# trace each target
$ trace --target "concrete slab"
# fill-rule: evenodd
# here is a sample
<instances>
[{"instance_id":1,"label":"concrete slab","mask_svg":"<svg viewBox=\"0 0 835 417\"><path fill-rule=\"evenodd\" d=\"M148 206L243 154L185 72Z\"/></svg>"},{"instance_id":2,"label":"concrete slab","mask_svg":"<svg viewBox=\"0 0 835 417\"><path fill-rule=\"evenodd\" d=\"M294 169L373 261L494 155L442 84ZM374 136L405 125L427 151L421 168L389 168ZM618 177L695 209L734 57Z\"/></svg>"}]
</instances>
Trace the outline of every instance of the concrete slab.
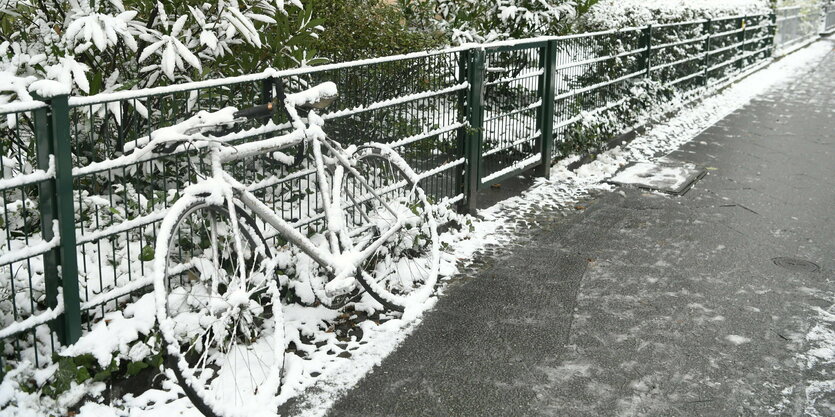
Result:
<instances>
[{"instance_id":1,"label":"concrete slab","mask_svg":"<svg viewBox=\"0 0 835 417\"><path fill-rule=\"evenodd\" d=\"M611 178L607 182L616 185L637 187L643 189L663 192L676 195L683 195L693 186L695 182L703 177L707 172L704 168L693 165L669 160L656 162L632 162L623 167Z\"/></svg>"}]
</instances>

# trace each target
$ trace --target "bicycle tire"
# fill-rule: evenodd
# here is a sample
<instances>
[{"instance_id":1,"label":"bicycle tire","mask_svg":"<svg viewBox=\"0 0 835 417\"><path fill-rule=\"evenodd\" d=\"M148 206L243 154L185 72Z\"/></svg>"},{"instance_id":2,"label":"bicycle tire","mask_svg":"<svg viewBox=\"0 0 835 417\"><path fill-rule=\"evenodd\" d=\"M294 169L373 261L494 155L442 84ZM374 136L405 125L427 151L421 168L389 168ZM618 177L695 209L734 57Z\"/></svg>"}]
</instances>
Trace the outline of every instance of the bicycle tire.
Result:
<instances>
[{"instance_id":1,"label":"bicycle tire","mask_svg":"<svg viewBox=\"0 0 835 417\"><path fill-rule=\"evenodd\" d=\"M273 399L280 386L284 355L283 319L277 281L271 276L269 249L253 218L240 209L235 210L241 237L238 242L231 233L232 219L227 206L198 197L186 197L178 201L163 221L157 241L158 257L154 264L165 272L154 281L157 294L157 311L162 337L166 366L172 369L183 391L198 411L209 417L253 416L252 403L261 403L257 411L269 411L262 401L246 401L250 399ZM243 255L251 287L241 288L238 276L242 268L230 264L236 259L240 260L239 253ZM247 375L236 371L238 357L249 372L249 381L244 380ZM207 230L196 230L208 220L212 234L203 235ZM234 381L235 393L226 389L230 376ZM197 324L197 332L189 328L188 324ZM261 367L253 375L253 364ZM199 257L207 254L214 259L209 260ZM175 262L186 268L173 268ZM190 254L184 254L183 249L190 249ZM254 355L265 354L264 360Z\"/></svg>"},{"instance_id":2,"label":"bicycle tire","mask_svg":"<svg viewBox=\"0 0 835 417\"><path fill-rule=\"evenodd\" d=\"M367 244L385 235L395 219L402 219L405 224L374 251L359 267L356 276L367 292L387 309L401 312L411 305L422 303L432 294L437 280L439 264L439 241L432 207L423 190L418 185L418 177L401 157L388 146L381 144L367 144L357 149L354 155L354 168L379 195L373 196L368 191L361 197L351 197L350 205L346 210L346 223L352 226L355 241ZM344 181L345 193L350 196L364 188L358 179L349 174ZM397 212L396 216L386 209L383 202Z\"/></svg>"}]
</instances>

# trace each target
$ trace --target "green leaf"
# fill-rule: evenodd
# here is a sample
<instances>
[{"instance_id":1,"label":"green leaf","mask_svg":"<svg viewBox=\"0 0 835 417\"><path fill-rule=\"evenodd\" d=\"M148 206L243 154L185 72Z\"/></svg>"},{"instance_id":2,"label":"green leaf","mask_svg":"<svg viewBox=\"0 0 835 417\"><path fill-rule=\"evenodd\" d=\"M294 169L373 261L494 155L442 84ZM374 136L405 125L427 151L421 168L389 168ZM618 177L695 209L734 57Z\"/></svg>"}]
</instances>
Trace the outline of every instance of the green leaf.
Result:
<instances>
[{"instance_id":1,"label":"green leaf","mask_svg":"<svg viewBox=\"0 0 835 417\"><path fill-rule=\"evenodd\" d=\"M153 367L158 368L162 365L163 361L163 357L161 353L159 353L155 355L148 359Z\"/></svg>"},{"instance_id":2,"label":"green leaf","mask_svg":"<svg viewBox=\"0 0 835 417\"><path fill-rule=\"evenodd\" d=\"M127 364L127 375L132 376L137 375L140 371L146 368L150 367L150 365L142 360L138 362L132 362Z\"/></svg>"},{"instance_id":3,"label":"green leaf","mask_svg":"<svg viewBox=\"0 0 835 417\"><path fill-rule=\"evenodd\" d=\"M96 94L100 92L102 88L103 82L103 74L100 72L96 72L93 76L90 83L90 95Z\"/></svg>"},{"instance_id":4,"label":"green leaf","mask_svg":"<svg viewBox=\"0 0 835 417\"><path fill-rule=\"evenodd\" d=\"M103 381L107 379L112 375L112 371L108 369L97 372L93 377L93 381L98 382L99 382ZM86 371L86 368L82 368L85 369Z\"/></svg>"},{"instance_id":5,"label":"green leaf","mask_svg":"<svg viewBox=\"0 0 835 417\"><path fill-rule=\"evenodd\" d=\"M153 260L155 255L155 248L154 246L149 244L143 247L139 255L139 260L144 262L148 262Z\"/></svg>"},{"instance_id":6,"label":"green leaf","mask_svg":"<svg viewBox=\"0 0 835 417\"><path fill-rule=\"evenodd\" d=\"M84 367L77 367L76 369L75 378L75 382L79 384L80 384L87 380L91 378L91 377L90 373L88 369Z\"/></svg>"}]
</instances>

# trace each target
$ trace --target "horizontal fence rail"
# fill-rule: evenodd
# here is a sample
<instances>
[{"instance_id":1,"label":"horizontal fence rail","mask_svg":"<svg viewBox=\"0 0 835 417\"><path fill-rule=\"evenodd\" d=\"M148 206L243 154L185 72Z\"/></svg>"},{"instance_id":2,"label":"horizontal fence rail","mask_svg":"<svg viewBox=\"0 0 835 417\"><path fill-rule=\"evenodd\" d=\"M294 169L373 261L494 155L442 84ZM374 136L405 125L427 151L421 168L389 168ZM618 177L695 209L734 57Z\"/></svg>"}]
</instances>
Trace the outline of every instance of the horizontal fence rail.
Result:
<instances>
[{"instance_id":1,"label":"horizontal fence rail","mask_svg":"<svg viewBox=\"0 0 835 417\"><path fill-rule=\"evenodd\" d=\"M788 8L771 15L741 16L463 47L308 68L279 71L165 87L83 97L59 96L29 103L0 106L0 164L3 213L0 217L0 339L4 361L28 361L41 367L60 346L70 344L107 314L150 290L151 261L160 222L186 186L197 181L205 153L201 148L137 158L129 150L202 110L214 111L229 106L244 108L272 100L274 82L281 79L293 92L328 80L339 85L340 97L323 115L327 134L345 146L381 141L394 146L421 177L422 186L433 199L474 211L479 191L533 168L546 177L554 160L606 137L625 132L641 123L645 96L667 99L692 97L735 79L767 63L776 49L784 51L810 40L821 29L834 28L832 6L823 11ZM257 196L302 231L316 232L323 218L322 202L315 188L316 172L307 165L289 168L266 154L235 162L227 168ZM288 121L278 114L268 125L252 121L239 132L217 138L234 145L287 133ZM280 246L276 233L262 223L267 237Z\"/></svg>"}]
</instances>

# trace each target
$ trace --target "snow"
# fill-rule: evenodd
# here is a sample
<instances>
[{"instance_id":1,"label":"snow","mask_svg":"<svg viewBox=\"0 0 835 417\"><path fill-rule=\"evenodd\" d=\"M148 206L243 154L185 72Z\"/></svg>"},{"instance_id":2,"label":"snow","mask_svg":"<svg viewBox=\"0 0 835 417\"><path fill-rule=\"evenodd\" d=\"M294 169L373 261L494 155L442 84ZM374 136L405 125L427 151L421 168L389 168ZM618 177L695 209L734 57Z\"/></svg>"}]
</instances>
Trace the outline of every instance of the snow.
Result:
<instances>
[{"instance_id":1,"label":"snow","mask_svg":"<svg viewBox=\"0 0 835 417\"><path fill-rule=\"evenodd\" d=\"M38 325L43 324L55 319L63 313L63 298L59 296L58 299L58 303L55 308L50 308L37 315L31 316L26 319L12 323L12 324L0 330L0 339L2 339L33 328Z\"/></svg>"},{"instance_id":2,"label":"snow","mask_svg":"<svg viewBox=\"0 0 835 417\"><path fill-rule=\"evenodd\" d=\"M6 190L11 188L23 186L51 179L55 177L55 166L54 155L49 155L49 166L46 171L39 169L37 169L30 173L26 174L18 174L11 178L4 178L0 179L0 190Z\"/></svg>"},{"instance_id":3,"label":"snow","mask_svg":"<svg viewBox=\"0 0 835 417\"><path fill-rule=\"evenodd\" d=\"M591 26L598 28L614 28L643 26L654 23L666 23L672 21L686 21L704 18L714 18L761 14L767 14L771 12L768 1L764 0L701 0L697 2L692 0L601 0L590 9L588 14L583 17Z\"/></svg>"},{"instance_id":4,"label":"snow","mask_svg":"<svg viewBox=\"0 0 835 417\"><path fill-rule=\"evenodd\" d=\"M65 95L70 94L70 89L65 85L53 80L38 80L29 85L28 89L29 91L38 95L43 98L49 98L60 95Z\"/></svg>"},{"instance_id":5,"label":"snow","mask_svg":"<svg viewBox=\"0 0 835 417\"><path fill-rule=\"evenodd\" d=\"M57 219L53 223L53 238L48 241L44 241L41 239L33 239L27 242L24 247L18 247L19 244L24 242L16 241L12 241L8 242L8 251L0 255L0 265L7 265L24 259L31 258L44 253L60 245L60 237Z\"/></svg>"},{"instance_id":6,"label":"snow","mask_svg":"<svg viewBox=\"0 0 835 417\"><path fill-rule=\"evenodd\" d=\"M146 294L135 302L129 305L122 311L116 311L106 314L103 320L99 321L90 331L85 334L74 344L63 350L60 355L70 357L77 356L88 353L92 354L103 368L107 367L114 358L112 353L117 352L126 357L130 351L130 343L135 341L141 335L148 335L156 322L154 314L154 294Z\"/></svg>"},{"instance_id":7,"label":"snow","mask_svg":"<svg viewBox=\"0 0 835 417\"><path fill-rule=\"evenodd\" d=\"M0 115L6 114L17 113L35 110L47 107L46 103L39 101L33 100L31 101L18 101L7 103L0 104Z\"/></svg>"},{"instance_id":8,"label":"snow","mask_svg":"<svg viewBox=\"0 0 835 417\"><path fill-rule=\"evenodd\" d=\"M660 188L676 190L685 185L692 171L690 168L678 166L666 166L649 163L637 163L619 172L617 175L610 179L611 182L632 184L643 187L656 189Z\"/></svg>"},{"instance_id":9,"label":"snow","mask_svg":"<svg viewBox=\"0 0 835 417\"><path fill-rule=\"evenodd\" d=\"M742 344L751 342L751 339L748 338L743 336L735 335L727 335L724 339L735 345L740 345Z\"/></svg>"}]
</instances>

